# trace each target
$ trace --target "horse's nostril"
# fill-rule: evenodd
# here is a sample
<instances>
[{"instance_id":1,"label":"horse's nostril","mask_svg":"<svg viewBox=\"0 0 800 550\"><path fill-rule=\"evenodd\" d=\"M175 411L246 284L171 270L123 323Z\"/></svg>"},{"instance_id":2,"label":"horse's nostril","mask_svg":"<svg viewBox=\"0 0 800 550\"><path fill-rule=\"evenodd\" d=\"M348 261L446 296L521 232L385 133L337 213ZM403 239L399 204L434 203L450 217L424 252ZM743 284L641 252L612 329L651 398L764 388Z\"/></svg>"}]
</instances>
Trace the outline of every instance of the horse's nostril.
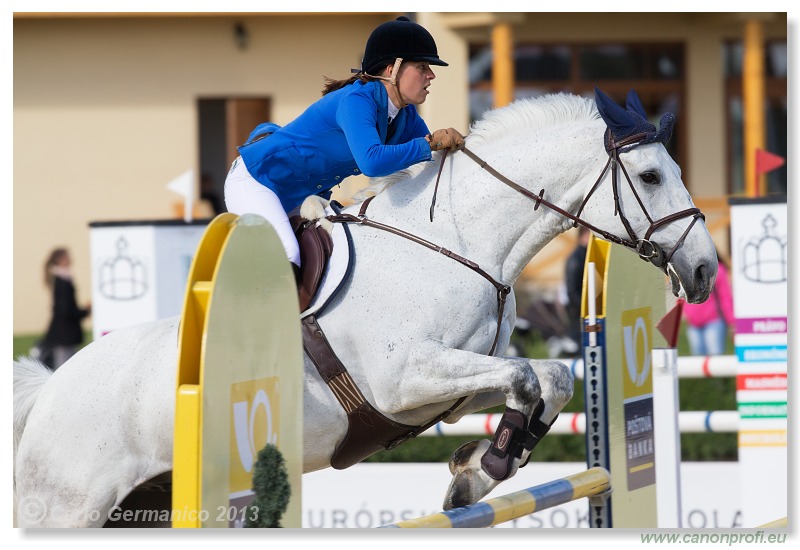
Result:
<instances>
[{"instance_id":1,"label":"horse's nostril","mask_svg":"<svg viewBox=\"0 0 800 550\"><path fill-rule=\"evenodd\" d=\"M695 281L696 290L701 294L707 294L710 290L710 284L708 268L705 264L700 264L695 270L694 283Z\"/></svg>"},{"instance_id":2,"label":"horse's nostril","mask_svg":"<svg viewBox=\"0 0 800 550\"><path fill-rule=\"evenodd\" d=\"M707 269L705 265L706 264L702 264L696 268L695 273L695 282L701 283L707 279Z\"/></svg>"}]
</instances>

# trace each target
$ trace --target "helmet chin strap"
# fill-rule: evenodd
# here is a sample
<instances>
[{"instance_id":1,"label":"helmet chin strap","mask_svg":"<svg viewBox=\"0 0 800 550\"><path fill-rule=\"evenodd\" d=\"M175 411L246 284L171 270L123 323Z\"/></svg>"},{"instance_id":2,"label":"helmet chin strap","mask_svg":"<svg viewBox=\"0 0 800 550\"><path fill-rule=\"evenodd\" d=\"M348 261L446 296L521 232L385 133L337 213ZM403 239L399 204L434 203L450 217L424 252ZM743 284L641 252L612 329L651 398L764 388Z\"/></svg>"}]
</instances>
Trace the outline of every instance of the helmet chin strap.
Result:
<instances>
[{"instance_id":1,"label":"helmet chin strap","mask_svg":"<svg viewBox=\"0 0 800 550\"><path fill-rule=\"evenodd\" d=\"M372 76L374 78L388 82L393 86L397 94L399 100L401 104L399 107L401 109L407 106L408 104L404 99L400 91L396 80L398 72L403 60L402 58L396 58L390 77L376 76Z\"/></svg>"}]
</instances>

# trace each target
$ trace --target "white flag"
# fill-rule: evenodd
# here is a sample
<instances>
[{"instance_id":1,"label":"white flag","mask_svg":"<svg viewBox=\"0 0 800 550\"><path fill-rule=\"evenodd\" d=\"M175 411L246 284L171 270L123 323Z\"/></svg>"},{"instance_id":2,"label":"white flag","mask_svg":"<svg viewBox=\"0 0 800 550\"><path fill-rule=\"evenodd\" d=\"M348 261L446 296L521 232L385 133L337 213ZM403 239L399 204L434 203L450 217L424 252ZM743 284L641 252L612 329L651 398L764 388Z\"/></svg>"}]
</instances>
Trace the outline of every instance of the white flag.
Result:
<instances>
[{"instance_id":1,"label":"white flag","mask_svg":"<svg viewBox=\"0 0 800 550\"><path fill-rule=\"evenodd\" d=\"M193 170L190 169L168 183L167 189L184 197L184 219L187 223L193 220L192 214L194 190L194 177Z\"/></svg>"}]
</instances>

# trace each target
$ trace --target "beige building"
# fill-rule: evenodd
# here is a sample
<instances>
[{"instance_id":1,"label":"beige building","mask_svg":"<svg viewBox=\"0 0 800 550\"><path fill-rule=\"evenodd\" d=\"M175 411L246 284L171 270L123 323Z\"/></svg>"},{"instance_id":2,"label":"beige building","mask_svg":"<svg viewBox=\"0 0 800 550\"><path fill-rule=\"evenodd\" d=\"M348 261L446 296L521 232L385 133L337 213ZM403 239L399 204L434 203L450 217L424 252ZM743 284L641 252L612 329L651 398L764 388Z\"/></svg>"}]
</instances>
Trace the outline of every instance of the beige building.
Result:
<instances>
[{"instance_id":1,"label":"beige building","mask_svg":"<svg viewBox=\"0 0 800 550\"><path fill-rule=\"evenodd\" d=\"M346 78L351 67L358 67L367 35L377 25L398 15L385 13L251 14L210 15L166 14L53 15L17 13L14 18L14 130L13 235L14 334L43 332L49 317L49 297L42 280L42 265L51 248L65 244L72 252L80 303L90 300L89 223L101 221L157 220L181 218L181 200L165 186L187 170L194 170L198 195L202 173L219 196L234 147L261 119L286 124L320 96L323 76ZM741 132L741 47L747 23L756 19L767 60L767 99L776 114L777 154L786 143L786 14L621 13L421 13L412 15L435 35L441 56L451 67L438 68L432 93L420 111L431 129L452 126L467 132L470 121L492 103L491 54L499 25L510 31L515 49L517 97L561 90L590 95L595 84L616 97L635 86L649 110L669 107L678 113L674 148L690 191L706 214L719 247L727 250L727 195L742 193ZM526 273L526 284L550 292L557 286L564 258L572 245L572 235L563 236L535 259ZM342 202L364 181L356 179L335 192ZM201 218L214 214L206 201L195 213ZM780 174L769 187L781 192Z\"/></svg>"}]
</instances>

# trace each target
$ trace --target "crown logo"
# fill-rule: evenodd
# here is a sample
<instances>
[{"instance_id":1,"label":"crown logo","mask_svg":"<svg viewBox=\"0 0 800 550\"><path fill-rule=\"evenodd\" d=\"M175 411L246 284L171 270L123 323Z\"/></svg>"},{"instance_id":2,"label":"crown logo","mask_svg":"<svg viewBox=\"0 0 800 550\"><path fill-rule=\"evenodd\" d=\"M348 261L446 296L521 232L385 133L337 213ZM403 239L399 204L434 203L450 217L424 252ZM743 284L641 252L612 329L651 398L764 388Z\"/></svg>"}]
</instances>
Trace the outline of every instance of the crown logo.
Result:
<instances>
[{"instance_id":1,"label":"crown logo","mask_svg":"<svg viewBox=\"0 0 800 550\"><path fill-rule=\"evenodd\" d=\"M99 286L101 294L109 299L123 301L138 299L146 293L147 289L146 267L140 260L127 255L128 243L124 236L120 236L116 243L117 254L114 258L106 260L100 267L99 274Z\"/></svg>"},{"instance_id":2,"label":"crown logo","mask_svg":"<svg viewBox=\"0 0 800 550\"><path fill-rule=\"evenodd\" d=\"M743 249L743 275L749 280L760 283L779 283L787 281L787 240L785 236L781 237L776 234L775 229L778 224L773 215L769 214L761 221L764 231L762 235L752 238L746 243Z\"/></svg>"}]
</instances>

